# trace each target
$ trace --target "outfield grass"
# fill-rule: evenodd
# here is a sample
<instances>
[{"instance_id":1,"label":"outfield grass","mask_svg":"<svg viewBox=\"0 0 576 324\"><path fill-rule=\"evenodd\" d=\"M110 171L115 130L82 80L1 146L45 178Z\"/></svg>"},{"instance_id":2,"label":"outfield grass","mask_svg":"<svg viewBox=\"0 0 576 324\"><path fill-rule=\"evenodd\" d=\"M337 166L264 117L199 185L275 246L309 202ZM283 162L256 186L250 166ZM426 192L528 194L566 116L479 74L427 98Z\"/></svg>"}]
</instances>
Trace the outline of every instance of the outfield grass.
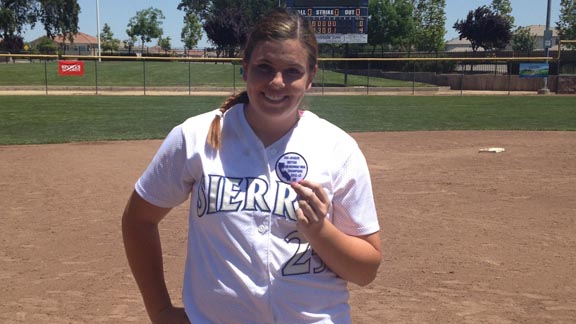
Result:
<instances>
[{"instance_id":1,"label":"outfield grass","mask_svg":"<svg viewBox=\"0 0 576 324\"><path fill-rule=\"evenodd\" d=\"M84 76L74 77L62 77L58 75L57 62L49 62L45 64L39 61L34 63L0 64L0 86L44 86L47 82L49 86L74 86L95 87L96 85L104 87L143 87L145 82L148 87L231 87L243 84L239 65L226 64L202 63L138 61L111 61L106 62L84 61ZM382 78L348 75L347 86L394 87L412 87L413 83ZM320 70L315 80L315 84L327 86L345 86L345 74L327 70ZM421 83L416 83L413 85L417 87L430 86Z\"/></svg>"},{"instance_id":2,"label":"outfield grass","mask_svg":"<svg viewBox=\"0 0 576 324\"><path fill-rule=\"evenodd\" d=\"M498 96L474 97L439 97L353 96L308 96L304 103L315 113L350 132L383 131L466 130L553 130L576 131L576 108L573 97L551 96L512 97ZM89 141L154 139L163 138L171 128L189 117L218 107L224 97L153 96L0 96L0 144L32 144Z\"/></svg>"}]
</instances>

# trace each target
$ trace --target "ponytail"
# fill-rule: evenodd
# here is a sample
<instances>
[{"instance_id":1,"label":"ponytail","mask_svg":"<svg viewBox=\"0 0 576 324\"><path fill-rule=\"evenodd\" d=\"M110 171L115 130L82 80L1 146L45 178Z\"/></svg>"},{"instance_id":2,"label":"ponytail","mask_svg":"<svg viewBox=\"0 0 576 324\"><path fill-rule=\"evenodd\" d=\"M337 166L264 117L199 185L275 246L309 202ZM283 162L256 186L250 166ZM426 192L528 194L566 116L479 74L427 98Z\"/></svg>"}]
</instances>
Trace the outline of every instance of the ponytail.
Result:
<instances>
[{"instance_id":1,"label":"ponytail","mask_svg":"<svg viewBox=\"0 0 576 324\"><path fill-rule=\"evenodd\" d=\"M209 130L207 139L207 143L213 148L217 150L221 147L221 119L223 118L226 111L235 105L239 103L243 103L245 104L249 102L247 91L243 91L227 98L219 108L219 111L211 123Z\"/></svg>"}]
</instances>

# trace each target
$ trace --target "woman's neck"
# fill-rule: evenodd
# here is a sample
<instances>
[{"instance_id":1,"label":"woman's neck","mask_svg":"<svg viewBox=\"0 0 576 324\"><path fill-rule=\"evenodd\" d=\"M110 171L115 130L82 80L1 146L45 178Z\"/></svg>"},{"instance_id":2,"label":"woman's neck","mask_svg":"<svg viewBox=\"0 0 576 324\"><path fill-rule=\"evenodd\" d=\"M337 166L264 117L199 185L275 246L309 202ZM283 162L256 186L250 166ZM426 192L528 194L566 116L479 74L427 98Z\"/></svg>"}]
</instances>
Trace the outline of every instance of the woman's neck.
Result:
<instances>
[{"instance_id":1,"label":"woman's neck","mask_svg":"<svg viewBox=\"0 0 576 324\"><path fill-rule=\"evenodd\" d=\"M299 114L297 110L294 114L281 119L277 116L274 118L265 118L265 116L258 116L261 118L255 118L245 106L244 113L246 119L253 131L263 144L265 148L276 142L289 132L299 120Z\"/></svg>"}]
</instances>

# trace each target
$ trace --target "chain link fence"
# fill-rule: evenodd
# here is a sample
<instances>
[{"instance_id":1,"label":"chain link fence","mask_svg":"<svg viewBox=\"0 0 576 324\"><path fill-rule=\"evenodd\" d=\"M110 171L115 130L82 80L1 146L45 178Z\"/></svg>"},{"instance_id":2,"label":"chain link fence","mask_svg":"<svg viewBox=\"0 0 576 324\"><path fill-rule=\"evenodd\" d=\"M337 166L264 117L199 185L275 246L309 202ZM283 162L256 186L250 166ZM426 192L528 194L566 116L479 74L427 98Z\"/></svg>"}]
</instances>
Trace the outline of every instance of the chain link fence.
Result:
<instances>
[{"instance_id":1,"label":"chain link fence","mask_svg":"<svg viewBox=\"0 0 576 324\"><path fill-rule=\"evenodd\" d=\"M536 92L545 85L554 93L576 93L574 77L576 58L573 51L564 53L561 59L549 57L454 57L432 58L423 57L401 58L394 57L372 58L320 58L319 67L311 92L321 94L335 93L382 94L400 93L407 94L438 94L449 93L464 94L468 91ZM137 92L145 95L161 91L187 95L209 92L234 93L244 88L241 59L237 58L171 57L145 57L50 55L35 55L2 53L0 57L0 90L9 91L35 90L47 93L57 91L75 91L97 94L126 91ZM549 69L545 83L542 77L525 78L519 73L522 63L548 63ZM61 71L62 62L76 62L82 65L82 75L68 76Z\"/></svg>"}]
</instances>

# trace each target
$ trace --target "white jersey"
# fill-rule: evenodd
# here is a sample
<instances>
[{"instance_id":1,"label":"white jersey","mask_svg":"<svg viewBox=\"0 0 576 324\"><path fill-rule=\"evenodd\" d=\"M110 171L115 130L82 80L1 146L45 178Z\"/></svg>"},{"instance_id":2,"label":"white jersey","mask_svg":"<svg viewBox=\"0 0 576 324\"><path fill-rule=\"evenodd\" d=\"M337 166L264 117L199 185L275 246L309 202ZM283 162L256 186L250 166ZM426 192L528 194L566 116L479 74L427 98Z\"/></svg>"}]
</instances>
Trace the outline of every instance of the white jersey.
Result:
<instances>
[{"instance_id":1,"label":"white jersey","mask_svg":"<svg viewBox=\"0 0 576 324\"><path fill-rule=\"evenodd\" d=\"M327 219L346 234L357 236L371 234L379 230L369 174L365 159L354 139L340 129L306 110L292 130L274 144L264 147L245 119L242 103L228 110L222 120L222 148L217 152L206 143L209 127L215 115L215 111L192 117L171 131L148 168L136 184L136 192L151 204L166 208L176 207L190 197L189 234L183 289L183 300L187 314L192 323L350 323L347 283L324 265L296 229L297 194L290 188L290 182L305 179L322 184L332 202Z\"/></svg>"}]
</instances>

